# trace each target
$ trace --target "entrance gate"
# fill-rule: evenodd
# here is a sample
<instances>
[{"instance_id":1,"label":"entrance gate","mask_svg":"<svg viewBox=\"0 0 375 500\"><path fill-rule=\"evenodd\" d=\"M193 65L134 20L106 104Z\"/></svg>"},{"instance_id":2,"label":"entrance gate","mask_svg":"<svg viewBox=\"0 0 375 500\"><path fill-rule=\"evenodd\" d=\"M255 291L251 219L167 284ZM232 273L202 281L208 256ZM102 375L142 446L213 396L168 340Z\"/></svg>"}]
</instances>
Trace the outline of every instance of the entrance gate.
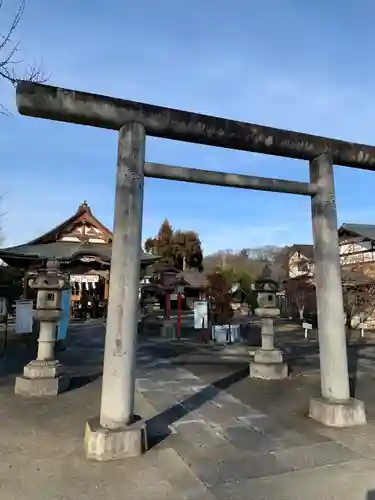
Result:
<instances>
[{"instance_id":1,"label":"entrance gate","mask_svg":"<svg viewBox=\"0 0 375 500\"><path fill-rule=\"evenodd\" d=\"M104 361L100 424L104 428L117 430L133 422L135 379L135 351L137 326L139 275L144 176L204 184L305 195L311 197L318 313L321 378L321 398L314 398L310 404L310 416L328 425L340 426L362 424L366 421L364 406L362 402L350 398L337 226L334 186L333 164L375 170L375 147L335 140L183 111L28 82L19 82L17 86L17 104L19 112L25 115L110 129L119 131L113 241L109 300ZM145 145L146 135L220 147L307 160L310 168L310 183L298 182L172 166L145 162Z\"/></svg>"}]
</instances>

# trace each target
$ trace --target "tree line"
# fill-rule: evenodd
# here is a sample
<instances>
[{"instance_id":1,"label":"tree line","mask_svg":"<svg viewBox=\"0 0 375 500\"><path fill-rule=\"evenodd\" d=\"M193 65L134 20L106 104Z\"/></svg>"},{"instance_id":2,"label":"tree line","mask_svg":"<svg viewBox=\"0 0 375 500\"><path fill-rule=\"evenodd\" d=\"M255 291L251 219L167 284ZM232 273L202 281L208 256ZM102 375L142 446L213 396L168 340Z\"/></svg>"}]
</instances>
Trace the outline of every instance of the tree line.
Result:
<instances>
[{"instance_id":1,"label":"tree line","mask_svg":"<svg viewBox=\"0 0 375 500\"><path fill-rule=\"evenodd\" d=\"M200 272L204 272L206 287L212 299L215 303L218 314L229 311L229 304L234 299L241 303L246 303L252 308L256 308L256 297L251 285L265 272L263 271L267 268L269 276L279 282L288 276L286 263L288 252L286 247L268 246L252 248L244 248L240 250L223 250L207 256L203 255L201 240L196 232L188 230L174 230L169 221L165 218L156 236L146 240L144 246L145 251L159 256L166 262L181 270L194 269Z\"/></svg>"}]
</instances>

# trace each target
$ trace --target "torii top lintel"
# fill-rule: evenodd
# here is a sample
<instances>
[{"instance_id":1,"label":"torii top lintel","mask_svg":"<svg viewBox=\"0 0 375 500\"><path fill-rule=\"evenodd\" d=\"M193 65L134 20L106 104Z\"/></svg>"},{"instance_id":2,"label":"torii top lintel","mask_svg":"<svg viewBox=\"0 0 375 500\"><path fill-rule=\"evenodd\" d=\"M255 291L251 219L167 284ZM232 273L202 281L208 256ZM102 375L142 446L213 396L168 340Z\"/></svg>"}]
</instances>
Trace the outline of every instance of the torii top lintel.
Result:
<instances>
[{"instance_id":1,"label":"torii top lintel","mask_svg":"<svg viewBox=\"0 0 375 500\"><path fill-rule=\"evenodd\" d=\"M370 170L375 170L375 147L333 139L242 122L137 102L30 82L20 81L17 85L16 96L18 109L21 114L35 117L117 130L126 122L137 121L143 124L148 135L158 137L233 149L307 160L312 160L322 154L327 153L331 155L335 164Z\"/></svg>"}]
</instances>

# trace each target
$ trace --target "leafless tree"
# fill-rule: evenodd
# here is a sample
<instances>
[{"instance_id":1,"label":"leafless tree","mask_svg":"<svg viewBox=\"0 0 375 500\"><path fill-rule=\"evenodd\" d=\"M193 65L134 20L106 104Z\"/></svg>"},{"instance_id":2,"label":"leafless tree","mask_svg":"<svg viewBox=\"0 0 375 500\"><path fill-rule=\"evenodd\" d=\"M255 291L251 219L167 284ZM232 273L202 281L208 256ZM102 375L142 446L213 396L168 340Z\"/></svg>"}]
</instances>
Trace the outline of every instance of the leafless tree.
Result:
<instances>
[{"instance_id":1,"label":"leafless tree","mask_svg":"<svg viewBox=\"0 0 375 500\"><path fill-rule=\"evenodd\" d=\"M290 298L292 307L296 307L298 309L299 317L301 321L304 319L305 309L312 297L315 293L315 285L314 281L311 277L307 276L303 276L296 278L290 278L285 281L284 286L285 291L287 296Z\"/></svg>"},{"instance_id":2,"label":"leafless tree","mask_svg":"<svg viewBox=\"0 0 375 500\"><path fill-rule=\"evenodd\" d=\"M361 322L363 322L373 314L375 307L375 282L374 278L366 275L365 271L366 271L364 263L358 263L351 268L346 266L342 271L343 293L344 306L346 317L346 323L349 329L352 325L352 321L355 316L361 316Z\"/></svg>"},{"instance_id":3,"label":"leafless tree","mask_svg":"<svg viewBox=\"0 0 375 500\"><path fill-rule=\"evenodd\" d=\"M284 268L284 263L285 259L284 255L285 251L284 248L272 246L256 248L244 248L240 251L226 250L217 252L204 258L203 267L206 272L212 272L218 269L225 269L232 268L238 274L247 274L254 279L260 276L266 264L272 270L272 277L278 281L284 279L287 275Z\"/></svg>"},{"instance_id":4,"label":"leafless tree","mask_svg":"<svg viewBox=\"0 0 375 500\"><path fill-rule=\"evenodd\" d=\"M42 62L40 64L32 63L26 65L20 56L20 43L16 36L17 30L25 9L25 0L21 0L9 25L4 27L0 26L0 78L15 86L19 80L25 80L42 83L47 81L50 77L44 73ZM0 103L0 113L5 114L9 114L6 108ZM3 7L4 0L0 0L0 12Z\"/></svg>"}]
</instances>

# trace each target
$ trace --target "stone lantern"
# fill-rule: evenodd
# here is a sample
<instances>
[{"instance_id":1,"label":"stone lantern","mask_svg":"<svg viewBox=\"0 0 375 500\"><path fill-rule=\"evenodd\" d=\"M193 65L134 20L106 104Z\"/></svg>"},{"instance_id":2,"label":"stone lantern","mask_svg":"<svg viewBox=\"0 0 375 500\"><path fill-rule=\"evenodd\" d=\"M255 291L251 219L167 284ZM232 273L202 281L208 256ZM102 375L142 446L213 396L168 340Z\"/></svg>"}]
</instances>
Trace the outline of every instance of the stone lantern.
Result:
<instances>
[{"instance_id":1,"label":"stone lantern","mask_svg":"<svg viewBox=\"0 0 375 500\"><path fill-rule=\"evenodd\" d=\"M288 377L288 366L283 360L283 354L281 350L275 348L274 343L274 319L280 316L280 311L277 307L276 298L276 294L279 289L278 283L269 277L264 277L256 281L253 288L257 293L258 307L255 311L256 315L261 318L261 325L262 347L254 353L254 361L250 363L250 377L254 378L269 379L282 379Z\"/></svg>"},{"instance_id":2,"label":"stone lantern","mask_svg":"<svg viewBox=\"0 0 375 500\"><path fill-rule=\"evenodd\" d=\"M15 390L16 394L32 396L48 396L55 395L67 389L69 382L69 378L64 372L64 367L55 357L55 349L58 323L63 314L61 309L62 291L71 285L67 276L59 270L59 262L55 260L49 260L45 269L41 269L35 278L30 279L29 286L37 291L37 300L34 318L39 321L39 332L37 358L26 365L22 376L16 378Z\"/></svg>"}]
</instances>

